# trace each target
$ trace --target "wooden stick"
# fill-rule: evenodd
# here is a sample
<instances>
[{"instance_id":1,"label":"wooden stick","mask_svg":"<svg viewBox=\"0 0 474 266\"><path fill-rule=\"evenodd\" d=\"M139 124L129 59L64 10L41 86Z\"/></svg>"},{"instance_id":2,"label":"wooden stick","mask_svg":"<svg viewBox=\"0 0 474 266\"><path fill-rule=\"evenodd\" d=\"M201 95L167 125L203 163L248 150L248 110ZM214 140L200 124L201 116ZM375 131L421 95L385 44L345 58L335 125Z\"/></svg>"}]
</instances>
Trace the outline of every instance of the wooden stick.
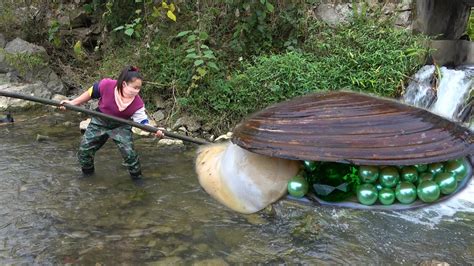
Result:
<instances>
[{"instance_id":1,"label":"wooden stick","mask_svg":"<svg viewBox=\"0 0 474 266\"><path fill-rule=\"evenodd\" d=\"M60 102L48 99L41 98L29 95L26 95L12 92L2 91L0 89L0 96L14 98L36 102L47 105L58 106L56 107L63 106L68 109L94 116L110 120L142 129L142 130L153 133L156 133L159 129L151 126L138 123L130 120L124 119L109 115L99 112L90 110L80 107L74 105L66 104L61 105ZM185 141L190 142L197 144L209 144L209 142L202 140L170 132L163 130L161 130L167 138L168 137L178 139Z\"/></svg>"}]
</instances>

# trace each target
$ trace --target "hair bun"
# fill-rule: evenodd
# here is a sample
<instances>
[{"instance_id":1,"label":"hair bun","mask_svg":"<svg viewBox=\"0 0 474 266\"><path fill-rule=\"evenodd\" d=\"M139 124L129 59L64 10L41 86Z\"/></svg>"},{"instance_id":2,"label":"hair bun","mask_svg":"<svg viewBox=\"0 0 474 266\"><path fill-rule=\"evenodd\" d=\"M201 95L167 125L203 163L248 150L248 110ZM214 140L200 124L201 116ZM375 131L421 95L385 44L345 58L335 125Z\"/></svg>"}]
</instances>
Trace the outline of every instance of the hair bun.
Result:
<instances>
[{"instance_id":1,"label":"hair bun","mask_svg":"<svg viewBox=\"0 0 474 266\"><path fill-rule=\"evenodd\" d=\"M130 66L130 71L133 71L138 72L139 70L139 68L135 66Z\"/></svg>"}]
</instances>

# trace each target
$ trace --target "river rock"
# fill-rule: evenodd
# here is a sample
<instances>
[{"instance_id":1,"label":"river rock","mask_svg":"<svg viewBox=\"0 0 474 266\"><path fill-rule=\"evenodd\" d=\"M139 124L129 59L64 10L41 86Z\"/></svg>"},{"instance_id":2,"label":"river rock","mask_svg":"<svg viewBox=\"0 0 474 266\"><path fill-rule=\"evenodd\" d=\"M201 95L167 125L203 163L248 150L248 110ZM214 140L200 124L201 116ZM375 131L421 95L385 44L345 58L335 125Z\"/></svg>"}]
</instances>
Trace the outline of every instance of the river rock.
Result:
<instances>
[{"instance_id":1,"label":"river rock","mask_svg":"<svg viewBox=\"0 0 474 266\"><path fill-rule=\"evenodd\" d=\"M158 122L163 120L165 117L165 115L163 111L162 110L158 110L158 111L152 114L152 118L156 121Z\"/></svg>"},{"instance_id":2,"label":"river rock","mask_svg":"<svg viewBox=\"0 0 474 266\"><path fill-rule=\"evenodd\" d=\"M91 119L89 118L85 120L80 122L79 127L81 131L85 131L90 123L91 121Z\"/></svg>"},{"instance_id":3,"label":"river rock","mask_svg":"<svg viewBox=\"0 0 474 266\"><path fill-rule=\"evenodd\" d=\"M186 127L187 130L191 132L195 132L199 130L201 128L201 124L194 119L188 116L184 116L184 117L179 118L174 125L173 128L175 130L182 126Z\"/></svg>"},{"instance_id":4,"label":"river rock","mask_svg":"<svg viewBox=\"0 0 474 266\"><path fill-rule=\"evenodd\" d=\"M49 136L37 134L36 139L36 141L40 142L49 140L50 139Z\"/></svg>"},{"instance_id":5,"label":"river rock","mask_svg":"<svg viewBox=\"0 0 474 266\"><path fill-rule=\"evenodd\" d=\"M13 56L24 54L38 56L43 59L44 63L30 67L25 67L24 73L21 73L21 78L28 82L34 82L41 81L44 85L45 89L50 91L53 93L64 93L64 85L59 77L49 66L45 65L48 60L48 55L46 51L43 47L30 43L19 38L17 38L7 43L4 52ZM13 71L13 67L4 60L4 62L0 61L0 72L10 71L9 72Z\"/></svg>"},{"instance_id":6,"label":"river rock","mask_svg":"<svg viewBox=\"0 0 474 266\"><path fill-rule=\"evenodd\" d=\"M43 98L50 98L52 93L46 90L41 82L31 84L8 84L0 85L0 90L5 91L18 93L32 95ZM38 104L34 102L27 101L5 97L0 97L0 110L10 108L27 108Z\"/></svg>"},{"instance_id":7,"label":"river rock","mask_svg":"<svg viewBox=\"0 0 474 266\"><path fill-rule=\"evenodd\" d=\"M45 56L47 56L47 52L46 52L45 48L42 47L28 42L24 40L19 38L15 38L15 39L7 43L4 49L7 53L14 54L39 54Z\"/></svg>"},{"instance_id":8,"label":"river rock","mask_svg":"<svg viewBox=\"0 0 474 266\"><path fill-rule=\"evenodd\" d=\"M172 139L161 139L158 141L158 145L161 146L184 146L184 144L182 140Z\"/></svg>"}]
</instances>

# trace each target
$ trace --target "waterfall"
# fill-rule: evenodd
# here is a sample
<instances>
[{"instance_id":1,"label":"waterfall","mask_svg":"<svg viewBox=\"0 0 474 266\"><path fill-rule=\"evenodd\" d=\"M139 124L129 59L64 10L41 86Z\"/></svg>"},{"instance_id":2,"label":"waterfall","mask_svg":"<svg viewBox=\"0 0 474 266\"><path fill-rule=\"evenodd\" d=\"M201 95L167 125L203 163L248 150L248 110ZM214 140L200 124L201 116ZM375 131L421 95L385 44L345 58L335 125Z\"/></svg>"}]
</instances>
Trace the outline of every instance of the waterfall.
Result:
<instances>
[{"instance_id":1,"label":"waterfall","mask_svg":"<svg viewBox=\"0 0 474 266\"><path fill-rule=\"evenodd\" d=\"M474 66L464 66L457 69L449 69L445 67L441 67L439 71L441 78L437 82L436 86L434 77L438 74L434 65L426 65L419 70L412 78L403 96L403 101L408 104L427 109L434 113L449 119L461 122L466 119L466 111L469 111L469 95L473 84L474 70Z\"/></svg>"}]
</instances>

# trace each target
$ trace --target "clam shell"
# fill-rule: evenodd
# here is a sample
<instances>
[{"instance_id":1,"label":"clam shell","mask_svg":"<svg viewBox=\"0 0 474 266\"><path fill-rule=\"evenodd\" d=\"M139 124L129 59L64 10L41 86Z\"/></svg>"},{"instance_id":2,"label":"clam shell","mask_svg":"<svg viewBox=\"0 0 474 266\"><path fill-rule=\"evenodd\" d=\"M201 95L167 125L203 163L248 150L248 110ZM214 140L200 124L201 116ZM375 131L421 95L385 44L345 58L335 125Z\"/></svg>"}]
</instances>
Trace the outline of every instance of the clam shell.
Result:
<instances>
[{"instance_id":1,"label":"clam shell","mask_svg":"<svg viewBox=\"0 0 474 266\"><path fill-rule=\"evenodd\" d=\"M467 128L432 113L426 110L403 104L397 101L353 92L339 91L312 94L297 98L271 106L251 116L236 127L233 132L232 142L245 149L254 153L275 157L294 160L330 161L345 163L371 165L410 165L445 161L473 154L474 148L472 134Z\"/></svg>"}]
</instances>

